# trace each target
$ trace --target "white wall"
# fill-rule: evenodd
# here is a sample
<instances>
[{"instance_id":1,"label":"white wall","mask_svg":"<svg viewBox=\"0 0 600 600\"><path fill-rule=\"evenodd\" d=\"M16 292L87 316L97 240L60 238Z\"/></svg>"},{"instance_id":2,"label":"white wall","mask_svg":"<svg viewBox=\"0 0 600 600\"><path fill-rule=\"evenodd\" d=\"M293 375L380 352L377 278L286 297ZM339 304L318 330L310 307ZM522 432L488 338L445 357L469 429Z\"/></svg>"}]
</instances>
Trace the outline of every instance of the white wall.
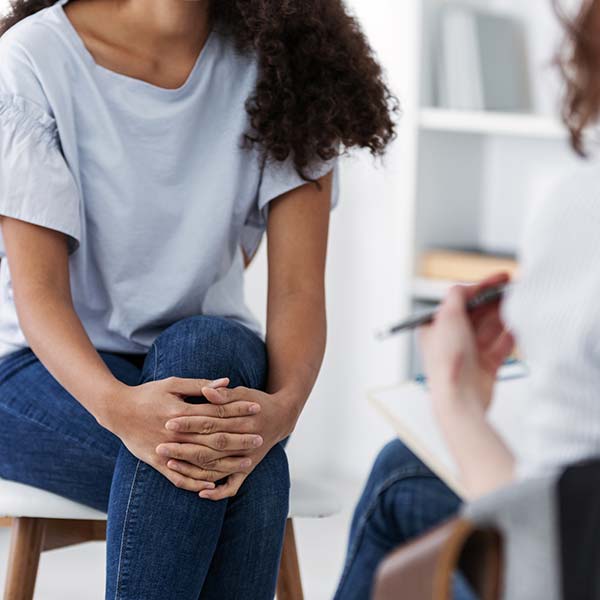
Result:
<instances>
[{"instance_id":1,"label":"white wall","mask_svg":"<svg viewBox=\"0 0 600 600\"><path fill-rule=\"evenodd\" d=\"M291 445L292 461L296 469L304 471L335 472L358 478L365 475L377 451L392 435L391 430L368 404L367 391L376 387L396 383L401 376L405 350L398 341L376 342L373 331L396 319L407 310L407 285L412 259L410 254L413 218L410 203L415 156L412 149L418 80L414 55L418 47L416 19L419 3L415 0L352 0L349 4L355 10L383 63L393 88L401 97L404 107L401 135L381 166L364 154L342 162L342 200L333 217L327 278L329 329L328 349L321 376ZM266 277L265 256L261 256L248 275L248 299L257 314L264 315Z\"/></svg>"}]
</instances>

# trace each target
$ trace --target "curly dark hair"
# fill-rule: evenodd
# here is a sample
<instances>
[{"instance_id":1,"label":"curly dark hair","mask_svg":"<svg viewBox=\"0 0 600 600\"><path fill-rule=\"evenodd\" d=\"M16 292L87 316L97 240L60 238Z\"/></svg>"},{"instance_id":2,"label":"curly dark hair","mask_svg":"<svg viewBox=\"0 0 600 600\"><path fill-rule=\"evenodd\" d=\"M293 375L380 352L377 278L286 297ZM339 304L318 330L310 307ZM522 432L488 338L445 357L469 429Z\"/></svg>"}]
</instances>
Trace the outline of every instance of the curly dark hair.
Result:
<instances>
[{"instance_id":1,"label":"curly dark hair","mask_svg":"<svg viewBox=\"0 0 600 600\"><path fill-rule=\"evenodd\" d=\"M259 75L255 91L247 101L250 129L244 137L247 147L258 146L264 160L284 161L293 158L296 169L306 180L310 180L310 170L319 160L326 161L345 153L352 148L366 148L375 156L383 155L387 146L395 136L395 114L398 110L398 102L384 81L382 70L356 19L349 14L342 0L219 0L212 3L211 9L214 25L233 37L240 51L257 53L259 65ZM57 0L11 0L9 14L0 21L0 35L17 22L42 9L55 4Z\"/></svg>"}]
</instances>

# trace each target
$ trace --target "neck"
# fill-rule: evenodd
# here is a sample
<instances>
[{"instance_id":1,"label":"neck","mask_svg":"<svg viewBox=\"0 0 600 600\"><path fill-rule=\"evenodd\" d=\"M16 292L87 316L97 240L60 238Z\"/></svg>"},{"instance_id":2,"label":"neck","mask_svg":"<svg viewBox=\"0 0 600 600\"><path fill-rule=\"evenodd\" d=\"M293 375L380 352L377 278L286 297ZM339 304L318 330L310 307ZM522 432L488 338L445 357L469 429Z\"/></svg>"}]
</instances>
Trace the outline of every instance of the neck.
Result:
<instances>
[{"instance_id":1,"label":"neck","mask_svg":"<svg viewBox=\"0 0 600 600\"><path fill-rule=\"evenodd\" d=\"M132 32L140 42L145 41L158 45L162 42L168 42L177 41L181 43L188 42L192 46L203 44L209 32L209 0L113 0L120 19L131 26Z\"/></svg>"}]
</instances>

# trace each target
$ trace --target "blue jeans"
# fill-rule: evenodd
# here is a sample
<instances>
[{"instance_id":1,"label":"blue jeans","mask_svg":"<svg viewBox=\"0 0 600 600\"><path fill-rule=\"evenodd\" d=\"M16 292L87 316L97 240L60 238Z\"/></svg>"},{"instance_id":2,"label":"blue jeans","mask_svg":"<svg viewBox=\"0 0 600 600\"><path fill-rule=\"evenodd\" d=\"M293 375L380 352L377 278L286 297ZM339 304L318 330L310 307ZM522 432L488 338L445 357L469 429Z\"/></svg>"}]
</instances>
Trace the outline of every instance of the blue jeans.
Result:
<instances>
[{"instance_id":1,"label":"blue jeans","mask_svg":"<svg viewBox=\"0 0 600 600\"><path fill-rule=\"evenodd\" d=\"M116 436L100 426L92 415L60 386L28 348L12 354L0 363L0 477L41 488L108 513L106 598L112 600L217 600L232 599L273 600L289 502L289 471L283 446L277 444L246 480L236 498L215 502L199 498L197 494L177 488L151 467L134 457ZM239 324L220 318L196 317L179 321L160 334L147 355L136 358L101 352L102 359L117 378L130 386L171 376L210 379L229 376L233 385L264 389L267 371L266 345L253 333Z\"/></svg>"},{"instance_id":2,"label":"blue jeans","mask_svg":"<svg viewBox=\"0 0 600 600\"><path fill-rule=\"evenodd\" d=\"M355 512L351 528L349 544L344 572L334 600L368 600L371 596L377 568L384 557L404 543L424 533L457 513L461 504L460 498L453 492L398 440L393 440L381 451L375 463ZM454 600L473 600L474 596L463 579L457 575L454 586ZM397 591L401 598L402 590Z\"/></svg>"}]
</instances>

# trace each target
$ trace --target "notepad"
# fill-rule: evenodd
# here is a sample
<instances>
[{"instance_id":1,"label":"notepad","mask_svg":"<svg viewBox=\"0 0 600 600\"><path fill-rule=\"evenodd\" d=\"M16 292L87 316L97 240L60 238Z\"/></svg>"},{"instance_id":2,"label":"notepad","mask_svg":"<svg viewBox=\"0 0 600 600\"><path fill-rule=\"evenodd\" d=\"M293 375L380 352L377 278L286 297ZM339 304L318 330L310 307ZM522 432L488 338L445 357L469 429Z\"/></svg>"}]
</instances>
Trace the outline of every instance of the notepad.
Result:
<instances>
[{"instance_id":1,"label":"notepad","mask_svg":"<svg viewBox=\"0 0 600 600\"><path fill-rule=\"evenodd\" d=\"M428 391L425 385L415 382L411 382L390 388L373 391L370 395L370 400L376 408L388 421L404 444L461 497L465 497L465 490L460 480L458 467L450 453L434 415ZM517 375L512 367L512 376L505 376L497 383L493 401L488 416L489 420L512 451L518 456L524 433L523 417L530 394L530 377Z\"/></svg>"}]
</instances>

